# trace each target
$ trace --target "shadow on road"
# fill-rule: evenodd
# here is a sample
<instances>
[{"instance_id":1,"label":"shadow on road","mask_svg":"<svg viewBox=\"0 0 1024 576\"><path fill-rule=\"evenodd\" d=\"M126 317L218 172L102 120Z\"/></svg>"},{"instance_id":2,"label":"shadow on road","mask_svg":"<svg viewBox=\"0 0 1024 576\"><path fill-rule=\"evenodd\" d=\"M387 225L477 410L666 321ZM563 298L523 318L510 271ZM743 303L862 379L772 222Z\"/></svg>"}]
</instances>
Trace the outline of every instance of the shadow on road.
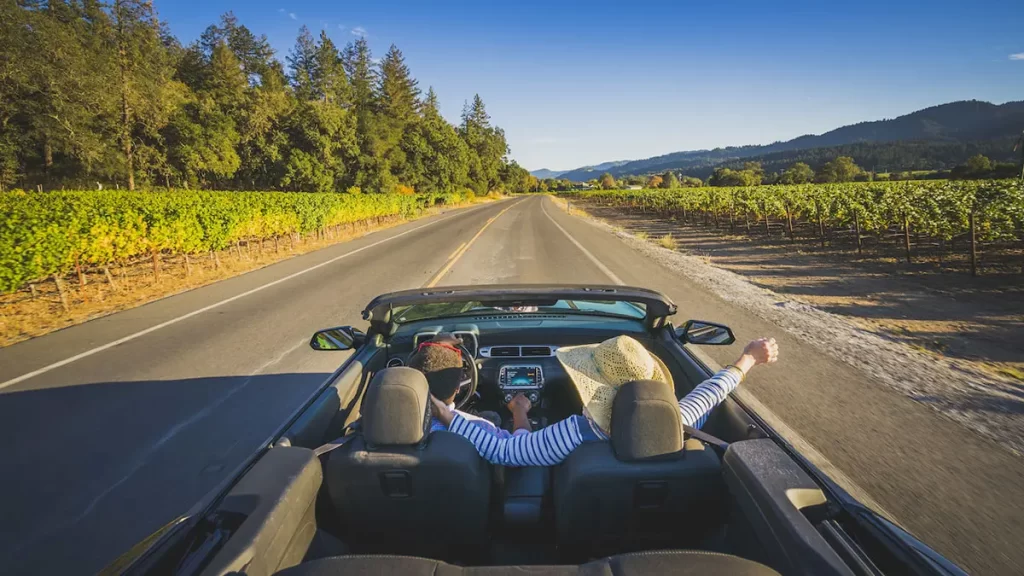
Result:
<instances>
[{"instance_id":1,"label":"shadow on road","mask_svg":"<svg viewBox=\"0 0 1024 576\"><path fill-rule=\"evenodd\" d=\"M5 573L93 573L167 522L185 512L264 443L331 375L326 373L289 373L281 374L97 383L0 392L0 461L4 462L0 482L0 565Z\"/></svg>"}]
</instances>

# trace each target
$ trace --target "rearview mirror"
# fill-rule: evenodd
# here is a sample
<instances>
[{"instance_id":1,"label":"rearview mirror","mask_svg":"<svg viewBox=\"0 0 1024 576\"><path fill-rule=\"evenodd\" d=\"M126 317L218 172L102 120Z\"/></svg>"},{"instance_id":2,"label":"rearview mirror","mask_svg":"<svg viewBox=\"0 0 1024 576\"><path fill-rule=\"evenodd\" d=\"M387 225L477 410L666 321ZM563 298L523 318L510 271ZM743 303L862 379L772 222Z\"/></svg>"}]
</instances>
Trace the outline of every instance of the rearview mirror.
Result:
<instances>
[{"instance_id":1,"label":"rearview mirror","mask_svg":"<svg viewBox=\"0 0 1024 576\"><path fill-rule=\"evenodd\" d=\"M724 325L704 321L694 320L688 320L683 327L677 330L676 334L681 341L691 344L710 345L728 345L735 342L735 337L730 328Z\"/></svg>"},{"instance_id":2,"label":"rearview mirror","mask_svg":"<svg viewBox=\"0 0 1024 576\"><path fill-rule=\"evenodd\" d=\"M326 351L349 350L361 346L365 340L365 333L358 329L350 326L342 326L321 330L315 333L309 342L312 349L320 351Z\"/></svg>"}]
</instances>

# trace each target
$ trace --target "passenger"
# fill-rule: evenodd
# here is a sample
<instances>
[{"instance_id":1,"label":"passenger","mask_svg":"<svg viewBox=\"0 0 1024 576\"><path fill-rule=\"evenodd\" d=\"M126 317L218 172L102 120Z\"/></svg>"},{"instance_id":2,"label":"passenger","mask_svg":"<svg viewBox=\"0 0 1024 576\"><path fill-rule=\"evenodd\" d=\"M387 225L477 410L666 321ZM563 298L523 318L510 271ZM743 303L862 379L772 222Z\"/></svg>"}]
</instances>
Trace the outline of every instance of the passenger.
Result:
<instances>
[{"instance_id":1,"label":"passenger","mask_svg":"<svg viewBox=\"0 0 1024 576\"><path fill-rule=\"evenodd\" d=\"M433 340L421 343L413 356L409 359L408 366L424 373L427 379L432 399L441 401L446 410L459 416L463 422L474 424L499 438L507 438L515 434L524 434L530 431L530 424L526 414L530 406L527 398L514 399L508 406L513 415L513 427L515 432L511 433L500 427L501 419L497 413L488 411L475 415L455 409L454 402L459 390L463 375L462 351L457 347L462 342L450 334L439 334ZM432 422L430 431L447 430L446 426L434 418Z\"/></svg>"},{"instance_id":2,"label":"passenger","mask_svg":"<svg viewBox=\"0 0 1024 576\"><path fill-rule=\"evenodd\" d=\"M555 353L579 393L584 407L583 414L571 417L535 432L519 434L514 437L501 437L473 425L445 404L432 397L435 419L474 444L479 454L491 463L508 466L550 466L562 462L573 450L584 442L605 441L610 438L612 406L618 388L628 382L639 380L654 380L668 383L665 367L636 340L627 336L618 336L598 344L561 348ZM759 339L749 343L735 364L728 366L697 386L678 403L683 424L696 428L702 427L712 409L723 401L738 385L750 369L757 365L777 361L778 350L774 339Z\"/></svg>"}]
</instances>

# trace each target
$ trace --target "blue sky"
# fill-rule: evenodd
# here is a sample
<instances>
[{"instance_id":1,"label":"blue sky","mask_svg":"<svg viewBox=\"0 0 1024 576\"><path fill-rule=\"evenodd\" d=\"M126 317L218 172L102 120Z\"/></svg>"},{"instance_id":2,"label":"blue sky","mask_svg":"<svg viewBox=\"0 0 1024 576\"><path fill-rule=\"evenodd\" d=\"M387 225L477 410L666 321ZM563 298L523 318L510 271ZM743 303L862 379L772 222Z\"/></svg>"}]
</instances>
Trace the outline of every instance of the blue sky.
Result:
<instances>
[{"instance_id":1,"label":"blue sky","mask_svg":"<svg viewBox=\"0 0 1024 576\"><path fill-rule=\"evenodd\" d=\"M445 115L456 122L464 100L480 92L495 123L505 129L513 158L527 168L567 169L611 160L643 158L674 151L771 142L829 130L848 123L898 116L931 105L967 98L1001 102L1024 99L1024 6L1018 1L910 2L867 0L856 2L568 2L519 0L511 2L291 1L274 0L175 2L157 0L157 9L183 43L191 41L229 9L254 32L266 34L282 62L302 25L325 30L341 45L364 33L377 57L393 43L401 49L421 87L435 86Z\"/></svg>"}]
</instances>

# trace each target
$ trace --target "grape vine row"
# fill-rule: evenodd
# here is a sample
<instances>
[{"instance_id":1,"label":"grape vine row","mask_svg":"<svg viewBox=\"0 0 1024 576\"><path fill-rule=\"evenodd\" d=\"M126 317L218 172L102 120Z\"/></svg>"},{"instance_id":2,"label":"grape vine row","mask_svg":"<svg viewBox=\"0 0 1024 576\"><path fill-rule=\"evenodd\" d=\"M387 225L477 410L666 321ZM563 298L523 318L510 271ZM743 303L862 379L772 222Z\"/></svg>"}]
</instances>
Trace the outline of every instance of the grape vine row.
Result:
<instances>
[{"instance_id":1,"label":"grape vine row","mask_svg":"<svg viewBox=\"0 0 1024 576\"><path fill-rule=\"evenodd\" d=\"M435 204L453 204L462 200L461 194L408 195L260 192L179 191L167 192L89 191L65 191L42 193L0 192L0 293L16 290L29 283L52 277L58 283L60 277L83 267L100 268L152 256L155 264L161 255L195 254L221 250L243 243L324 232L331 229L395 217L410 217Z\"/></svg>"},{"instance_id":2,"label":"grape vine row","mask_svg":"<svg viewBox=\"0 0 1024 576\"><path fill-rule=\"evenodd\" d=\"M985 181L928 181L884 182L663 189L582 191L568 193L572 197L591 200L604 205L620 206L731 230L741 227L752 233L788 236L792 241L797 223L809 224L823 244L834 239L837 232L849 232L860 253L863 239L896 231L901 237L907 261L912 259L911 235L935 242L940 259L948 243L963 237L971 248L972 272L975 268L975 246L982 242L1003 242L1019 245L1024 239L1024 189L1017 180L989 180Z\"/></svg>"}]
</instances>

